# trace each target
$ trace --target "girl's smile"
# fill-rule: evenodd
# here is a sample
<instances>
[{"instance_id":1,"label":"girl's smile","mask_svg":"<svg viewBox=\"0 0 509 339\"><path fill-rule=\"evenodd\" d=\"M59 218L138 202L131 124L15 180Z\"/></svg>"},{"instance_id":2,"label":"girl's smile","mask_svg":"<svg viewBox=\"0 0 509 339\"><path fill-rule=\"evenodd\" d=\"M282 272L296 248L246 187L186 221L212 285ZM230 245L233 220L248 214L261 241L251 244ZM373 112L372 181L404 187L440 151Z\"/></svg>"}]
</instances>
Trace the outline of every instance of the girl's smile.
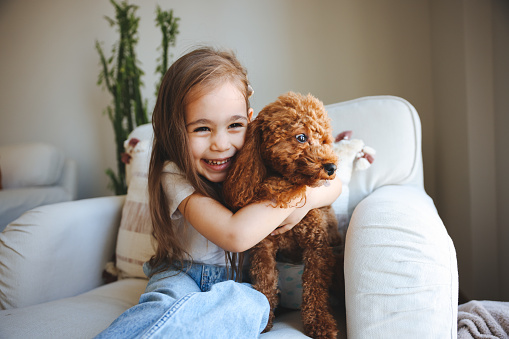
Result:
<instances>
[{"instance_id":1,"label":"girl's smile","mask_svg":"<svg viewBox=\"0 0 509 339\"><path fill-rule=\"evenodd\" d=\"M252 115L253 110L246 107L246 99L232 82L225 82L211 91L199 96L187 104L185 113L186 119L186 129L188 134L190 151L198 173L213 182L221 182L225 180L232 158L243 146L247 127Z\"/></svg>"},{"instance_id":2,"label":"girl's smile","mask_svg":"<svg viewBox=\"0 0 509 339\"><path fill-rule=\"evenodd\" d=\"M230 156L230 158L219 160L202 159L203 162L205 162L205 165L209 167L211 171L217 171L219 172L226 171L230 165L230 162L232 158Z\"/></svg>"},{"instance_id":3,"label":"girl's smile","mask_svg":"<svg viewBox=\"0 0 509 339\"><path fill-rule=\"evenodd\" d=\"M213 166L221 166L227 163L232 159L230 158L226 159L220 160L210 160L204 159L204 160L208 165Z\"/></svg>"}]
</instances>

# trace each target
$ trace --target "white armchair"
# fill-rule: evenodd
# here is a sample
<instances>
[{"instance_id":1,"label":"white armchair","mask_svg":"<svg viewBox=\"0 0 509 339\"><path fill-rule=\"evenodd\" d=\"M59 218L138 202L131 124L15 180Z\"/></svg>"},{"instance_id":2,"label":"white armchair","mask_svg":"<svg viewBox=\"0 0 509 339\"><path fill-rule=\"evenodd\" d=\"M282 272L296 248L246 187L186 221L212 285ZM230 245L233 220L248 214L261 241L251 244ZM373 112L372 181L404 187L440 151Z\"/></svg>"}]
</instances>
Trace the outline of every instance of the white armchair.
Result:
<instances>
[{"instance_id":1,"label":"white armchair","mask_svg":"<svg viewBox=\"0 0 509 339\"><path fill-rule=\"evenodd\" d=\"M13 145L0 146L0 169L1 173L0 206L0 232L6 227L8 223L18 218L23 213L33 208L44 205L73 200L76 198L77 184L76 164L74 160L65 158L63 153L52 145L45 143L26 143Z\"/></svg>"},{"instance_id":2,"label":"white armchair","mask_svg":"<svg viewBox=\"0 0 509 339\"><path fill-rule=\"evenodd\" d=\"M416 110L406 101L397 97L382 96L363 98L327 106L335 133L352 129L355 137L361 139L377 150L376 160L368 170L354 173L349 186L349 210L353 212L346 238L345 258L346 312L338 312L341 338L456 338L458 278L454 246L432 202L423 187L420 122ZM136 303L146 284L144 279L124 279L103 286L101 276L104 266L113 257L125 197L106 197L50 205L31 210L9 225L0 236L0 310L0 338L91 338L105 328L122 312ZM274 328L261 338L304 338L298 310L277 317Z\"/></svg>"}]
</instances>

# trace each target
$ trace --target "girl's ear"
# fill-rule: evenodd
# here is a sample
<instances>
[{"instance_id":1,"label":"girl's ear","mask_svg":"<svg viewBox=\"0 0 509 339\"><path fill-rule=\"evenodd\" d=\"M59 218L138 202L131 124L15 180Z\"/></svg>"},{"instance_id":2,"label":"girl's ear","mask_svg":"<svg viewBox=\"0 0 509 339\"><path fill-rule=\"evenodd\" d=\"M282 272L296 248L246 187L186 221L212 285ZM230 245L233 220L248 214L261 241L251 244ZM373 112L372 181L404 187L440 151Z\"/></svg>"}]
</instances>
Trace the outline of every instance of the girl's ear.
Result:
<instances>
[{"instance_id":1,"label":"girl's ear","mask_svg":"<svg viewBox=\"0 0 509 339\"><path fill-rule=\"evenodd\" d=\"M247 111L248 118L248 122L251 123L254 110L252 109L254 108L249 108L248 113Z\"/></svg>"},{"instance_id":2,"label":"girl's ear","mask_svg":"<svg viewBox=\"0 0 509 339\"><path fill-rule=\"evenodd\" d=\"M223 193L226 205L234 211L236 211L253 201L262 181L263 181L266 175L266 169L261 156L262 133L261 128L260 119L254 119L248 126L246 136L246 140L242 149L238 152L235 160L231 167L226 180L223 186Z\"/></svg>"}]
</instances>

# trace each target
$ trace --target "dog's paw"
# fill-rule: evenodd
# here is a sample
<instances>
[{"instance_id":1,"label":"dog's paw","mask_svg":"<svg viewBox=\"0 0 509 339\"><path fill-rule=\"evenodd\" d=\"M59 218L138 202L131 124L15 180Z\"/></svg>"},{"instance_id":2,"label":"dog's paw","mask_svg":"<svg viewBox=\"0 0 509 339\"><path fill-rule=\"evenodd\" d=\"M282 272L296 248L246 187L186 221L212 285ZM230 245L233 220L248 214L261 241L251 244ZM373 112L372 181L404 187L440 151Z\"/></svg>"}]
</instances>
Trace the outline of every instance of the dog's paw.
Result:
<instances>
[{"instance_id":1,"label":"dog's paw","mask_svg":"<svg viewBox=\"0 0 509 339\"><path fill-rule=\"evenodd\" d=\"M273 323L275 316L273 311L271 309L269 316L268 322L265 328L262 332L263 333L269 332L272 328L273 327Z\"/></svg>"},{"instance_id":2,"label":"dog's paw","mask_svg":"<svg viewBox=\"0 0 509 339\"><path fill-rule=\"evenodd\" d=\"M312 338L317 339L337 339L337 335L338 331L334 329L325 329L321 330L317 329L314 329L309 331L305 331L306 335Z\"/></svg>"},{"instance_id":3,"label":"dog's paw","mask_svg":"<svg viewBox=\"0 0 509 339\"><path fill-rule=\"evenodd\" d=\"M304 330L306 335L312 338L317 339L336 339L338 331L335 319L333 317L330 313L324 313L317 317L310 323L304 325Z\"/></svg>"}]
</instances>

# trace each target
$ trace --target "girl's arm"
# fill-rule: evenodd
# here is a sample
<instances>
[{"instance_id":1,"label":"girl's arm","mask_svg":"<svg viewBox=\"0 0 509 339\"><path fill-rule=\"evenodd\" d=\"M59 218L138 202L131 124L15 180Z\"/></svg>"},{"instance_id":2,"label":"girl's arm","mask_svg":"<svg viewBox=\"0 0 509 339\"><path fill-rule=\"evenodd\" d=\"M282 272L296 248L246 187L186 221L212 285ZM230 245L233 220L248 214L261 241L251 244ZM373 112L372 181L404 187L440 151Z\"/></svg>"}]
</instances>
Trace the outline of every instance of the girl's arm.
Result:
<instances>
[{"instance_id":1,"label":"girl's arm","mask_svg":"<svg viewBox=\"0 0 509 339\"><path fill-rule=\"evenodd\" d=\"M338 198L342 191L342 183L338 176L336 176L335 179L327 181L324 185L308 189L307 198L310 205L310 209L323 207L331 205L334 201Z\"/></svg>"},{"instance_id":2,"label":"girl's arm","mask_svg":"<svg viewBox=\"0 0 509 339\"><path fill-rule=\"evenodd\" d=\"M183 200L179 207L180 211L196 230L213 243L227 251L240 252L247 250L255 245L281 225L283 227L272 234L278 234L286 232L298 223L307 213L310 209L330 205L339 195L341 191L341 182L338 178L330 181L330 185L312 188L308 188L305 203L298 206L287 208L281 208L273 207L269 201L253 203L246 206L235 213L233 213L219 202L214 199L195 193ZM294 204L298 205L299 199Z\"/></svg>"},{"instance_id":3,"label":"girl's arm","mask_svg":"<svg viewBox=\"0 0 509 339\"><path fill-rule=\"evenodd\" d=\"M302 208L298 208L290 214L278 228L271 233L273 235L281 234L287 232L300 222L311 209L323 207L331 205L338 197L342 191L342 181L336 176L334 180L330 180L324 185L313 188L308 188L306 196L306 203Z\"/></svg>"}]
</instances>

